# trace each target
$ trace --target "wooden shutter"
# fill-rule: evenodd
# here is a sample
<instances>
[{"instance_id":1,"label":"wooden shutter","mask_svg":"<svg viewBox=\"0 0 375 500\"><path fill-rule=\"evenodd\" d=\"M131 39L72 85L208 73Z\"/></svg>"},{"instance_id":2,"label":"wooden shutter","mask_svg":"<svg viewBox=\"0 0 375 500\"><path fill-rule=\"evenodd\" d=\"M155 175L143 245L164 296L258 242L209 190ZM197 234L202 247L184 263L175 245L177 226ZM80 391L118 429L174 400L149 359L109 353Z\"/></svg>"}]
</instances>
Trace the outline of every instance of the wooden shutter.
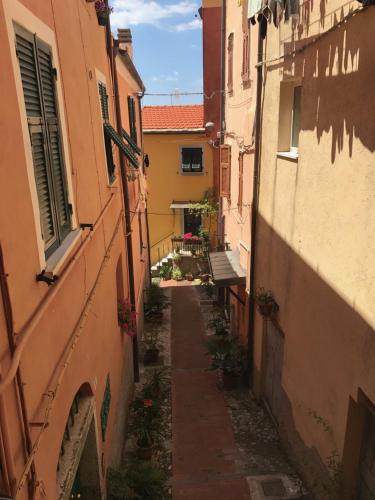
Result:
<instances>
[{"instance_id":1,"label":"wooden shutter","mask_svg":"<svg viewBox=\"0 0 375 500\"><path fill-rule=\"evenodd\" d=\"M37 39L37 52L38 58L40 79L42 92L48 141L50 156L51 175L53 186L56 215L61 241L70 232L70 212L68 202L65 174L65 168L61 140L61 134L58 115L54 70L52 64L52 56L50 48L45 46Z\"/></svg>"},{"instance_id":2,"label":"wooden shutter","mask_svg":"<svg viewBox=\"0 0 375 500\"><path fill-rule=\"evenodd\" d=\"M108 96L107 94L105 85L101 82L100 81L98 85L99 87L100 102L101 104L102 117L105 122L109 122L109 117L108 100Z\"/></svg>"},{"instance_id":3,"label":"wooden shutter","mask_svg":"<svg viewBox=\"0 0 375 500\"><path fill-rule=\"evenodd\" d=\"M229 93L233 92L233 51L234 39L234 35L235 34L231 33L228 38L228 64L227 85L227 89Z\"/></svg>"},{"instance_id":4,"label":"wooden shutter","mask_svg":"<svg viewBox=\"0 0 375 500\"><path fill-rule=\"evenodd\" d=\"M238 207L238 211L241 216L242 216L243 198L243 154L240 153L238 158L239 162L239 176L238 197L238 204L237 202Z\"/></svg>"},{"instance_id":5,"label":"wooden shutter","mask_svg":"<svg viewBox=\"0 0 375 500\"><path fill-rule=\"evenodd\" d=\"M231 146L227 145L221 145L220 148L220 196L230 198L230 191L231 169Z\"/></svg>"},{"instance_id":6,"label":"wooden shutter","mask_svg":"<svg viewBox=\"0 0 375 500\"><path fill-rule=\"evenodd\" d=\"M16 49L19 62L21 76L32 151L36 188L38 197L42 234L46 252L57 242L57 235L56 224L51 196L52 188L52 181L49 170L48 157L48 149L45 124L42 109L42 100L39 83L35 54L34 39L32 35L21 35L16 33Z\"/></svg>"},{"instance_id":7,"label":"wooden shutter","mask_svg":"<svg viewBox=\"0 0 375 500\"><path fill-rule=\"evenodd\" d=\"M136 116L134 100L131 96L128 96L128 107L129 121L130 135L132 139L135 143L137 146L137 135L136 120Z\"/></svg>"},{"instance_id":8,"label":"wooden shutter","mask_svg":"<svg viewBox=\"0 0 375 500\"><path fill-rule=\"evenodd\" d=\"M249 79L250 53L249 55L250 45L250 37L249 30L247 30L247 31L243 33L243 52L242 73L242 78L243 82L247 82Z\"/></svg>"}]
</instances>

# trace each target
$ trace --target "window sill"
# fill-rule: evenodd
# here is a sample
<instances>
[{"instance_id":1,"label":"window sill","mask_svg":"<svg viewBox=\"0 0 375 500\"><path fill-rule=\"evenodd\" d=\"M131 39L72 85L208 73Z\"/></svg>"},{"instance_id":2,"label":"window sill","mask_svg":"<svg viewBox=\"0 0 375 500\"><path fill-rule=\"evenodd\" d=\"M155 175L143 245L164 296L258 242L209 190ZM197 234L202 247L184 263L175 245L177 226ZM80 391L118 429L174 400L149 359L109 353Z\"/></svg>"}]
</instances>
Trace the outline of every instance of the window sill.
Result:
<instances>
[{"instance_id":1,"label":"window sill","mask_svg":"<svg viewBox=\"0 0 375 500\"><path fill-rule=\"evenodd\" d=\"M199 176L204 175L205 172L204 171L198 172L188 172L180 171L181 175L186 176Z\"/></svg>"},{"instance_id":2,"label":"window sill","mask_svg":"<svg viewBox=\"0 0 375 500\"><path fill-rule=\"evenodd\" d=\"M61 244L46 261L46 271L57 275L65 261L68 256L71 249L76 243L80 237L82 233L82 229L77 229L72 231L71 231Z\"/></svg>"},{"instance_id":3,"label":"window sill","mask_svg":"<svg viewBox=\"0 0 375 500\"><path fill-rule=\"evenodd\" d=\"M292 151L287 151L283 152L277 152L277 157L291 161L298 162L299 155L298 152Z\"/></svg>"}]
</instances>

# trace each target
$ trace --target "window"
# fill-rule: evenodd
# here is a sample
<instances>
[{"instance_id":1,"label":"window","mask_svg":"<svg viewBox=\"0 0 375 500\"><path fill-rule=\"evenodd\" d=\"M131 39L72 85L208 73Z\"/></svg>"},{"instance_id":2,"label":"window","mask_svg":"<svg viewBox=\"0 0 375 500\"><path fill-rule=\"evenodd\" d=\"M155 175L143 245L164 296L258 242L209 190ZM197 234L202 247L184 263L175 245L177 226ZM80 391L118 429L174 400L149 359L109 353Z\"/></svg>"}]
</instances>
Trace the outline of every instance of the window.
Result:
<instances>
[{"instance_id":1,"label":"window","mask_svg":"<svg viewBox=\"0 0 375 500\"><path fill-rule=\"evenodd\" d=\"M302 88L299 83L294 82L282 82L280 90L279 126L278 155L297 159L298 155L299 139L301 106Z\"/></svg>"},{"instance_id":2,"label":"window","mask_svg":"<svg viewBox=\"0 0 375 500\"><path fill-rule=\"evenodd\" d=\"M237 201L239 215L240 214L242 217L243 197L243 157L244 155L240 153L238 158L239 164L239 176L238 197L238 203Z\"/></svg>"},{"instance_id":3,"label":"window","mask_svg":"<svg viewBox=\"0 0 375 500\"><path fill-rule=\"evenodd\" d=\"M128 96L128 108L129 118L130 136L136 145L138 144L137 139L136 113L135 108L134 98L130 96Z\"/></svg>"},{"instance_id":4,"label":"window","mask_svg":"<svg viewBox=\"0 0 375 500\"><path fill-rule=\"evenodd\" d=\"M293 102L292 130L291 149L298 150L299 139L300 125L300 117L301 95L301 86L296 86L298 87L294 87Z\"/></svg>"},{"instance_id":5,"label":"window","mask_svg":"<svg viewBox=\"0 0 375 500\"><path fill-rule=\"evenodd\" d=\"M53 66L52 53L51 49L36 36L20 28L16 28L16 51L19 63L21 77L33 159L35 180L39 206L42 235L46 257L50 256L60 245L71 230L71 206L68 200L66 177L61 137L61 131L55 85L56 71Z\"/></svg>"},{"instance_id":6,"label":"window","mask_svg":"<svg viewBox=\"0 0 375 500\"><path fill-rule=\"evenodd\" d=\"M248 18L248 0L243 0L242 5L242 20L243 42L243 50L242 73L241 73L243 84L248 83L250 78L250 21Z\"/></svg>"},{"instance_id":7,"label":"window","mask_svg":"<svg viewBox=\"0 0 375 500\"><path fill-rule=\"evenodd\" d=\"M142 213L140 209L138 212L138 221L139 231L140 249L140 253L141 257L143 253L143 247L144 249L143 242L143 237L142 218Z\"/></svg>"},{"instance_id":8,"label":"window","mask_svg":"<svg viewBox=\"0 0 375 500\"><path fill-rule=\"evenodd\" d=\"M104 140L106 155L108 176L110 184L115 180L115 165L113 159L112 142L116 144L120 150L127 158L134 167L138 168L139 164L137 159L130 146L126 145L122 139L122 138L112 126L109 120L108 97L105 84L99 81L98 85L103 123Z\"/></svg>"},{"instance_id":9,"label":"window","mask_svg":"<svg viewBox=\"0 0 375 500\"><path fill-rule=\"evenodd\" d=\"M202 147L181 147L181 167L183 173L193 174L198 173L203 173L203 151Z\"/></svg>"},{"instance_id":10,"label":"window","mask_svg":"<svg viewBox=\"0 0 375 500\"><path fill-rule=\"evenodd\" d=\"M250 75L250 34L248 29L247 31L243 33L243 54L242 71L242 75L241 73L243 83L247 83L249 81Z\"/></svg>"},{"instance_id":11,"label":"window","mask_svg":"<svg viewBox=\"0 0 375 500\"><path fill-rule=\"evenodd\" d=\"M220 148L220 196L230 198L230 191L231 169L231 146L227 145L221 145Z\"/></svg>"},{"instance_id":12,"label":"window","mask_svg":"<svg viewBox=\"0 0 375 500\"><path fill-rule=\"evenodd\" d=\"M227 49L228 53L228 62L227 83L227 89L229 93L233 93L233 61L234 39L234 35L235 34L231 33L228 38L228 45Z\"/></svg>"}]
</instances>

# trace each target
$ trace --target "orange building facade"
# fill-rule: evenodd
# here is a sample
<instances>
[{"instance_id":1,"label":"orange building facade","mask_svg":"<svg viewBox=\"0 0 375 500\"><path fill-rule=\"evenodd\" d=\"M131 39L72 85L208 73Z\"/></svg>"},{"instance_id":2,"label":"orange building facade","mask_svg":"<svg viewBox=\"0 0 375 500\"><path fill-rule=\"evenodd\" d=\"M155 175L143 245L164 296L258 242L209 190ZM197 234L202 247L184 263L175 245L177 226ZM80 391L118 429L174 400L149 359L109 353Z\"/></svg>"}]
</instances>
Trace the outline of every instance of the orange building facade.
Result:
<instances>
[{"instance_id":1,"label":"orange building facade","mask_svg":"<svg viewBox=\"0 0 375 500\"><path fill-rule=\"evenodd\" d=\"M1 74L0 85L2 96L0 127L3 139L0 157L0 228L1 262L0 348L1 358L0 413L0 495L18 499L87 498L105 498L106 467L119 464L125 432L127 404L137 372L137 340L123 333L118 320L118 301L124 301L141 315L143 290L148 274L146 215L146 187L144 178L139 100L145 90L131 59L131 37L128 31L119 32L119 41L112 41L108 24L100 27L93 3L80 0L41 2L30 0L1 0L0 7ZM140 319L133 330L142 328Z\"/></svg>"}]
</instances>

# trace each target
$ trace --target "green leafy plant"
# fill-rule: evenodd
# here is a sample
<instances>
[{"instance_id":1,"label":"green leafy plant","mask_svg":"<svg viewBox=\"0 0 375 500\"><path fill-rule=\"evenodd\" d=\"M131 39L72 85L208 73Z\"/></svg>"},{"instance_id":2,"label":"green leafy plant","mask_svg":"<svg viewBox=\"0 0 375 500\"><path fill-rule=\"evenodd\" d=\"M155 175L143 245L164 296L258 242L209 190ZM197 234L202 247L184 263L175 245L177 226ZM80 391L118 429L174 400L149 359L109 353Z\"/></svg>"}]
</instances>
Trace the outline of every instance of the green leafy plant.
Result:
<instances>
[{"instance_id":1,"label":"green leafy plant","mask_svg":"<svg viewBox=\"0 0 375 500\"><path fill-rule=\"evenodd\" d=\"M218 208L218 204L215 193L214 189L210 188L204 194L201 200L195 203L190 204L189 209L190 213L197 213L201 215L205 215L209 216L216 215Z\"/></svg>"},{"instance_id":2,"label":"green leafy plant","mask_svg":"<svg viewBox=\"0 0 375 500\"><path fill-rule=\"evenodd\" d=\"M147 350L159 350L160 346L159 336L160 334L160 329L158 325L157 324L153 324L150 328L145 330L143 334L143 338L142 340L145 345Z\"/></svg>"},{"instance_id":3,"label":"green leafy plant","mask_svg":"<svg viewBox=\"0 0 375 500\"><path fill-rule=\"evenodd\" d=\"M257 304L266 304L273 303L274 301L273 293L269 290L265 290L263 287L259 287L256 292L255 295L255 300Z\"/></svg>"},{"instance_id":4,"label":"green leafy plant","mask_svg":"<svg viewBox=\"0 0 375 500\"><path fill-rule=\"evenodd\" d=\"M176 267L172 272L172 277L173 279L178 281L182 279L182 273L180 269L181 268Z\"/></svg>"},{"instance_id":5,"label":"green leafy plant","mask_svg":"<svg viewBox=\"0 0 375 500\"><path fill-rule=\"evenodd\" d=\"M152 446L156 438L162 434L161 409L158 399L145 398L143 394L141 394L136 398L135 398L131 405L131 410L133 414L132 424L131 424L130 429L136 438L137 445L141 447L148 447Z\"/></svg>"},{"instance_id":6,"label":"green leafy plant","mask_svg":"<svg viewBox=\"0 0 375 500\"><path fill-rule=\"evenodd\" d=\"M160 269L159 274L160 278L166 280L170 279L172 274L172 270L171 266L165 265L163 265Z\"/></svg>"},{"instance_id":7,"label":"green leafy plant","mask_svg":"<svg viewBox=\"0 0 375 500\"><path fill-rule=\"evenodd\" d=\"M227 319L220 315L208 321L208 326L216 331L217 334L227 333L228 329L228 323Z\"/></svg>"},{"instance_id":8,"label":"green leafy plant","mask_svg":"<svg viewBox=\"0 0 375 500\"><path fill-rule=\"evenodd\" d=\"M208 299L212 299L213 295L214 295L215 287L214 283L211 282L208 276L208 280L206 281L201 281L200 285L203 289Z\"/></svg>"},{"instance_id":9,"label":"green leafy plant","mask_svg":"<svg viewBox=\"0 0 375 500\"><path fill-rule=\"evenodd\" d=\"M165 295L162 289L156 283L152 283L150 287L146 291L145 296L144 313L146 320L153 321L161 317L162 317L163 311L165 309L169 306L169 299Z\"/></svg>"},{"instance_id":10,"label":"green leafy plant","mask_svg":"<svg viewBox=\"0 0 375 500\"><path fill-rule=\"evenodd\" d=\"M178 251L178 253L174 253L173 258L172 256L174 264L177 264L181 262L182 260L182 256ZM177 252L177 250L175 251Z\"/></svg>"},{"instance_id":11,"label":"green leafy plant","mask_svg":"<svg viewBox=\"0 0 375 500\"><path fill-rule=\"evenodd\" d=\"M169 382L165 368L153 370L147 373L146 377L146 381L143 387L141 392L144 398L159 400L163 399L166 395L169 389Z\"/></svg>"},{"instance_id":12,"label":"green leafy plant","mask_svg":"<svg viewBox=\"0 0 375 500\"><path fill-rule=\"evenodd\" d=\"M108 476L108 492L109 500L165 500L167 497L166 491L167 487L167 479L166 475L159 466L153 463L138 462L130 464L126 469L109 469Z\"/></svg>"},{"instance_id":13,"label":"green leafy plant","mask_svg":"<svg viewBox=\"0 0 375 500\"><path fill-rule=\"evenodd\" d=\"M216 339L209 339L207 342L208 353L211 355L212 359L211 369L215 370L218 369L227 374L234 374L239 375L243 373L245 357L245 351L238 339L232 336L224 337L219 341Z\"/></svg>"},{"instance_id":14,"label":"green leafy plant","mask_svg":"<svg viewBox=\"0 0 375 500\"><path fill-rule=\"evenodd\" d=\"M205 241L209 241L209 230L206 228L200 227L198 235Z\"/></svg>"}]
</instances>

